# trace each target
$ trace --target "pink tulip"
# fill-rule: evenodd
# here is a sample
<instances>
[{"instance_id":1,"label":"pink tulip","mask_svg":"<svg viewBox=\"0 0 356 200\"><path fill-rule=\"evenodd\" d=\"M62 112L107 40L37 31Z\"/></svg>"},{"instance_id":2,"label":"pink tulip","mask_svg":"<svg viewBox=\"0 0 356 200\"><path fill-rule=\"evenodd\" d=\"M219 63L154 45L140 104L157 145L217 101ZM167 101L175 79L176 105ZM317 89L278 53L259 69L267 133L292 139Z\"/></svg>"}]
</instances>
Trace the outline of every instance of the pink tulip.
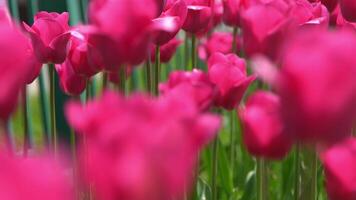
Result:
<instances>
[{"instance_id":1,"label":"pink tulip","mask_svg":"<svg viewBox=\"0 0 356 200\"><path fill-rule=\"evenodd\" d=\"M215 0L214 3L213 8L212 19L212 23L213 27L215 27L221 23L223 19L223 13L224 11L223 4L222 0Z\"/></svg>"},{"instance_id":2,"label":"pink tulip","mask_svg":"<svg viewBox=\"0 0 356 200\"><path fill-rule=\"evenodd\" d=\"M128 64L132 65L136 65L142 62L147 56L149 50L149 46L153 28L152 21L156 15L157 8L155 0L94 0L90 2L89 15L90 20L96 28L90 35L89 42L96 47L99 51L103 61L105 69L109 71L117 71L120 65L124 65Z\"/></svg>"},{"instance_id":3,"label":"pink tulip","mask_svg":"<svg viewBox=\"0 0 356 200\"><path fill-rule=\"evenodd\" d=\"M356 37L353 32L345 31L341 31L329 32L325 30L305 30L290 39L283 51L281 71L277 83L277 90L281 97L282 110L284 119L288 133L300 140L308 142L315 142L322 141L333 142L349 134L356 116L356 85L354 78L356 75L356 58L353 53L356 52Z\"/></svg>"},{"instance_id":4,"label":"pink tulip","mask_svg":"<svg viewBox=\"0 0 356 200\"><path fill-rule=\"evenodd\" d=\"M157 18L153 19L153 25L155 30L153 32L153 43L156 45L163 45L165 44L175 37L181 28L184 22L187 15L187 7L184 1L185 0L177 0L168 8Z\"/></svg>"},{"instance_id":5,"label":"pink tulip","mask_svg":"<svg viewBox=\"0 0 356 200\"><path fill-rule=\"evenodd\" d=\"M355 200L356 188L356 138L349 138L335 145L323 152L321 156L325 171L326 181L326 189L330 200Z\"/></svg>"},{"instance_id":6,"label":"pink tulip","mask_svg":"<svg viewBox=\"0 0 356 200\"><path fill-rule=\"evenodd\" d=\"M207 39L202 41L198 48L198 52L200 59L205 60L207 60L212 54L217 52L225 54L232 53L233 39L233 37L231 33L225 32L215 32ZM240 39L236 37L236 49L239 51L241 43Z\"/></svg>"},{"instance_id":7,"label":"pink tulip","mask_svg":"<svg viewBox=\"0 0 356 200\"><path fill-rule=\"evenodd\" d=\"M240 26L241 21L241 17L242 7L245 6L246 2L245 0L223 0L224 9L223 20L225 24L229 26L236 27Z\"/></svg>"},{"instance_id":8,"label":"pink tulip","mask_svg":"<svg viewBox=\"0 0 356 200\"><path fill-rule=\"evenodd\" d=\"M212 15L212 5L211 0L185 0L187 4L188 11L187 16L185 22L182 29L189 33L194 34L195 34L207 28L210 22Z\"/></svg>"},{"instance_id":9,"label":"pink tulip","mask_svg":"<svg viewBox=\"0 0 356 200\"><path fill-rule=\"evenodd\" d=\"M322 4L323 4L328 8L329 12L331 12L337 7L339 0L320 0Z\"/></svg>"},{"instance_id":10,"label":"pink tulip","mask_svg":"<svg viewBox=\"0 0 356 200\"><path fill-rule=\"evenodd\" d=\"M35 54L34 50L32 46L31 41L28 41L27 50L27 68L29 68L30 69L26 79L26 84L31 84L39 75L41 71L42 67L42 63L40 62Z\"/></svg>"},{"instance_id":11,"label":"pink tulip","mask_svg":"<svg viewBox=\"0 0 356 200\"><path fill-rule=\"evenodd\" d=\"M243 134L244 142L250 154L259 157L264 157L270 159L283 159L291 149L292 141L290 137L284 132L280 111L280 100L278 96L270 92L258 91L249 97L245 108L241 109L239 113L242 123L244 129Z\"/></svg>"},{"instance_id":12,"label":"pink tulip","mask_svg":"<svg viewBox=\"0 0 356 200\"><path fill-rule=\"evenodd\" d=\"M229 110L236 108L240 102L244 94L251 82L255 79L255 75L247 76L246 67L246 63L244 59L240 58L234 54L223 55L222 53L215 53L208 59L208 72L210 81L216 85L218 89L219 93L215 104Z\"/></svg>"},{"instance_id":13,"label":"pink tulip","mask_svg":"<svg viewBox=\"0 0 356 200\"><path fill-rule=\"evenodd\" d=\"M340 5L341 11L345 19L351 22L356 22L356 2L353 0L340 0Z\"/></svg>"},{"instance_id":14,"label":"pink tulip","mask_svg":"<svg viewBox=\"0 0 356 200\"><path fill-rule=\"evenodd\" d=\"M164 95L164 94L169 93L173 91L177 93L182 92L191 96L196 103L200 110L205 111L209 109L214 101L217 94L217 91L214 85L210 81L208 75L202 71L197 69L193 69L195 70L187 72L183 71L175 71L170 74L167 82L160 84L160 93Z\"/></svg>"},{"instance_id":15,"label":"pink tulip","mask_svg":"<svg viewBox=\"0 0 356 200\"><path fill-rule=\"evenodd\" d=\"M8 157L3 152L0 156L0 199L9 200L18 200L22 199L31 200L47 199L54 200L74 200L74 196L70 182L70 178L65 175L65 172L54 160L40 157L36 158L16 158Z\"/></svg>"},{"instance_id":16,"label":"pink tulip","mask_svg":"<svg viewBox=\"0 0 356 200\"><path fill-rule=\"evenodd\" d=\"M182 41L175 38L174 38L167 43L161 46L160 47L160 62L163 63L168 63L174 55L178 47L181 45ZM152 46L151 49L151 61L154 62L155 60L155 51L156 47L154 46Z\"/></svg>"},{"instance_id":17,"label":"pink tulip","mask_svg":"<svg viewBox=\"0 0 356 200\"><path fill-rule=\"evenodd\" d=\"M329 20L329 13L326 7L322 4L320 2L316 3L310 3L306 0L295 0L291 5L291 10L289 15L300 25L315 25L321 25L326 28L328 28Z\"/></svg>"},{"instance_id":18,"label":"pink tulip","mask_svg":"<svg viewBox=\"0 0 356 200\"><path fill-rule=\"evenodd\" d=\"M68 56L68 61L71 65L72 66L75 73L86 77L89 78L93 76L99 72L102 68L102 63L91 54L92 52L96 50L94 46L88 42L88 33L85 32L88 30L82 30L85 29L80 27L76 30L72 30L71 32L71 36L69 45Z\"/></svg>"},{"instance_id":19,"label":"pink tulip","mask_svg":"<svg viewBox=\"0 0 356 200\"><path fill-rule=\"evenodd\" d=\"M145 96L137 95L125 98L112 93L106 93L103 97L84 106L78 103L70 103L67 107L67 116L70 123L80 134L86 134L87 154L83 155L86 159L85 166L88 171L86 177L95 185L95 195L97 199L112 200L116 199L127 200L163 200L174 198L180 199L192 180L192 174L198 154L202 147L214 138L220 122L216 116L208 114L201 114L190 98L165 95L155 100Z\"/></svg>"},{"instance_id":20,"label":"pink tulip","mask_svg":"<svg viewBox=\"0 0 356 200\"><path fill-rule=\"evenodd\" d=\"M6 24L6 22L11 23L11 19L8 9L6 1L2 0L4 1L0 1L0 20L1 22L5 22Z\"/></svg>"},{"instance_id":21,"label":"pink tulip","mask_svg":"<svg viewBox=\"0 0 356 200\"><path fill-rule=\"evenodd\" d=\"M0 22L0 31L1 35L0 40L0 51L2 52L0 55L0 83L1 87L0 94L0 120L7 120L12 111L15 109L19 92L25 85L33 69L29 63L30 63L28 50L29 50L28 42L27 38L14 27L9 25L8 23Z\"/></svg>"},{"instance_id":22,"label":"pink tulip","mask_svg":"<svg viewBox=\"0 0 356 200\"><path fill-rule=\"evenodd\" d=\"M31 38L35 53L39 61L43 63L54 63L59 64L65 61L66 56L67 44L70 37L68 21L70 16L65 12L61 14L55 13L48 13L43 11L36 14L34 24L30 27L24 23L24 26Z\"/></svg>"},{"instance_id":23,"label":"pink tulip","mask_svg":"<svg viewBox=\"0 0 356 200\"><path fill-rule=\"evenodd\" d=\"M86 88L87 78L84 76L75 73L75 72L72 66L68 60L67 60L62 64L56 64L55 67L59 77L60 85L61 88L63 92L69 95L77 96L81 94L85 89Z\"/></svg>"}]
</instances>

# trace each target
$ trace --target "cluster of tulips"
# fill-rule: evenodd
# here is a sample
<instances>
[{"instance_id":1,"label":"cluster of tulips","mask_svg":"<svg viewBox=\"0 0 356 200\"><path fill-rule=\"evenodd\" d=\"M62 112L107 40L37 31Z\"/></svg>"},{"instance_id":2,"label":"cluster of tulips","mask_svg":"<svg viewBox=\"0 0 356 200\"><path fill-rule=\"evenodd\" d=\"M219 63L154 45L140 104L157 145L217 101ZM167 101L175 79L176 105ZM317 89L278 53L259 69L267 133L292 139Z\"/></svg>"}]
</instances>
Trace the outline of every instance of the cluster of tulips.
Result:
<instances>
[{"instance_id":1,"label":"cluster of tulips","mask_svg":"<svg viewBox=\"0 0 356 200\"><path fill-rule=\"evenodd\" d=\"M356 119L356 0L130 0L91 0L88 10L89 24L70 27L68 13L50 13L43 11L36 14L32 25L18 23L12 20L4 3L0 4L0 199L7 200L60 200L83 199L114 200L155 200L194 199L199 169L199 156L210 143L215 154L217 150L219 130L224 126L223 112L237 113L242 126L242 143L250 155L256 158L257 170L263 174L264 161L285 159L295 145L297 151L308 150L314 157L314 171L320 161L324 171L327 195L330 200L356 200L356 139L353 135ZM17 107L20 94L26 99L26 85L31 84L40 74L43 65L49 69L49 87L51 134L42 153L30 150L28 134L24 134L23 148L13 148L7 127L10 117ZM55 73L58 74L61 91L73 97L63 108L77 142L72 149L74 162L70 162L62 156L68 150L59 148L55 112ZM182 43L179 33L186 33L186 61L182 70L175 70L162 80L162 63L169 63ZM125 84L135 70L143 67L146 73L146 92L127 91ZM294 193L295 199L316 199L316 190L304 195L299 182ZM214 163L211 200L218 200L216 185L219 172ZM95 95L88 94L92 81L102 80L102 92ZM258 190L258 200L266 199L268 191ZM236 144L237 132L232 131L232 149ZM86 89L86 101L78 98ZM198 58L204 63L204 67L197 67ZM220 28L223 23L233 31ZM233 171L239 172L239 166L233 166ZM230 121L236 120L232 113Z\"/></svg>"}]
</instances>

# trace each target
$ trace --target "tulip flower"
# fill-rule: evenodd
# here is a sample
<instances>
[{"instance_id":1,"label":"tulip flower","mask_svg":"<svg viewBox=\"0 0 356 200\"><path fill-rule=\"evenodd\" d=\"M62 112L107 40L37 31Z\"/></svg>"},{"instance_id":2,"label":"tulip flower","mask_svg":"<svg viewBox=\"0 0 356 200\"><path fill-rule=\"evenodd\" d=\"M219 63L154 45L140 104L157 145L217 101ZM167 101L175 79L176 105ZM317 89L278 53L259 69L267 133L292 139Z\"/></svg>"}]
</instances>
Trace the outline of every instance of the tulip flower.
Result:
<instances>
[{"instance_id":1,"label":"tulip flower","mask_svg":"<svg viewBox=\"0 0 356 200\"><path fill-rule=\"evenodd\" d=\"M211 55L217 52L225 54L233 53L233 36L231 33L225 32L214 32L207 40L203 40L199 46L198 49L198 54L201 60L207 60ZM237 43L236 44L236 48L239 52L240 46L240 41L237 37L236 39Z\"/></svg>"},{"instance_id":2,"label":"tulip flower","mask_svg":"<svg viewBox=\"0 0 356 200\"><path fill-rule=\"evenodd\" d=\"M220 123L219 117L209 114L201 114L190 98L165 95L156 100L140 95L136 95L126 98L117 95L113 93L107 93L99 99L84 106L77 103L70 103L66 109L67 117L71 125L81 134L85 134L88 154L82 155L86 157L85 166L87 170L86 176L95 186L95 196L99 199L112 200L116 199L127 200L165 200L174 197L180 199L192 180L192 174L198 154L202 147L214 138Z\"/></svg>"},{"instance_id":3,"label":"tulip flower","mask_svg":"<svg viewBox=\"0 0 356 200\"><path fill-rule=\"evenodd\" d=\"M178 47L181 45L182 41L178 39L174 38L167 43L161 46L160 47L160 62L163 63L168 63L171 59L175 53ZM155 46L152 46L151 49L151 61L154 62L155 60Z\"/></svg>"},{"instance_id":4,"label":"tulip flower","mask_svg":"<svg viewBox=\"0 0 356 200\"><path fill-rule=\"evenodd\" d=\"M281 117L280 110L280 100L278 96L270 92L257 91L247 100L245 108L240 109L239 113L242 123L244 129L243 134L244 143L249 153L255 156L270 159L281 159L287 155L291 148L292 142L291 137L284 132L284 128Z\"/></svg>"},{"instance_id":5,"label":"tulip flower","mask_svg":"<svg viewBox=\"0 0 356 200\"><path fill-rule=\"evenodd\" d=\"M20 90L24 87L27 81L29 81L31 75L36 69L30 68L35 65L30 64L28 39L18 30L14 26L10 26L8 23L0 22L0 33L1 31L0 44L1 53L0 58L0 83L1 87L0 94L0 120L7 120L11 113L15 108Z\"/></svg>"},{"instance_id":6,"label":"tulip flower","mask_svg":"<svg viewBox=\"0 0 356 200\"><path fill-rule=\"evenodd\" d=\"M330 200L354 200L356 192L356 170L355 172L356 164L356 138L349 138L327 149L321 156L322 161L325 171L326 181L326 189Z\"/></svg>"},{"instance_id":7,"label":"tulip flower","mask_svg":"<svg viewBox=\"0 0 356 200\"><path fill-rule=\"evenodd\" d=\"M3 22L9 22L9 23L11 22L11 18L7 8L6 1L0 1L0 21Z\"/></svg>"},{"instance_id":8,"label":"tulip flower","mask_svg":"<svg viewBox=\"0 0 356 200\"><path fill-rule=\"evenodd\" d=\"M336 14L335 12L336 17L336 21L335 25L340 28L347 28L352 30L356 30L356 23L350 22L345 19L342 14L340 10L340 8L336 8Z\"/></svg>"},{"instance_id":9,"label":"tulip flower","mask_svg":"<svg viewBox=\"0 0 356 200\"><path fill-rule=\"evenodd\" d=\"M60 86L64 93L69 94L67 95L77 96L79 95L85 90L87 82L87 78L84 76L75 73L75 72L69 60L67 60L62 64L57 64L56 63L55 68L59 77Z\"/></svg>"},{"instance_id":10,"label":"tulip flower","mask_svg":"<svg viewBox=\"0 0 356 200\"><path fill-rule=\"evenodd\" d=\"M213 27L215 27L221 23L223 19L223 13L224 11L223 4L222 0L215 0L214 3L213 8L212 19L212 23Z\"/></svg>"},{"instance_id":11,"label":"tulip flower","mask_svg":"<svg viewBox=\"0 0 356 200\"><path fill-rule=\"evenodd\" d=\"M153 32L153 43L160 46L165 44L175 37L178 32L183 24L185 20L187 13L187 7L184 1L185 0L177 0L169 7L157 18L153 19L153 25L155 30Z\"/></svg>"},{"instance_id":12,"label":"tulip flower","mask_svg":"<svg viewBox=\"0 0 356 200\"><path fill-rule=\"evenodd\" d=\"M297 0L293 3L291 3L291 7L292 7L289 15L300 25L321 25L326 28L328 27L329 21L329 13L327 9L324 5L319 2L317 3L311 3L306 0Z\"/></svg>"},{"instance_id":13,"label":"tulip flower","mask_svg":"<svg viewBox=\"0 0 356 200\"><path fill-rule=\"evenodd\" d=\"M228 110L234 109L240 102L245 92L252 81L254 81L255 77L254 75L250 76L247 76L246 67L246 63L244 59L240 58L234 54L223 55L222 53L215 53L208 59L208 72L210 81L216 85L219 91L217 99L215 103L218 106L220 106Z\"/></svg>"},{"instance_id":14,"label":"tulip flower","mask_svg":"<svg viewBox=\"0 0 356 200\"><path fill-rule=\"evenodd\" d=\"M183 28L186 32L193 34L195 34L203 30L208 27L210 21L212 16L212 5L210 0L185 0L187 4L188 11L187 15Z\"/></svg>"},{"instance_id":15,"label":"tulip flower","mask_svg":"<svg viewBox=\"0 0 356 200\"><path fill-rule=\"evenodd\" d=\"M24 26L31 38L34 50L37 57L40 62L45 63L55 63L59 64L63 62L66 58L67 44L70 38L69 27L68 23L69 17L68 13L65 12L61 14L55 13L48 13L43 11L36 14L35 17L34 23L31 27L24 23Z\"/></svg>"},{"instance_id":16,"label":"tulip flower","mask_svg":"<svg viewBox=\"0 0 356 200\"><path fill-rule=\"evenodd\" d=\"M336 7L337 7L339 0L320 0L321 3L326 6L329 11L329 12L333 12Z\"/></svg>"},{"instance_id":17,"label":"tulip flower","mask_svg":"<svg viewBox=\"0 0 356 200\"><path fill-rule=\"evenodd\" d=\"M68 57L68 61L76 74L84 76L88 78L92 77L96 74L101 70L103 65L100 61L94 57L92 52L96 50L94 46L88 42L88 34L84 28L79 27L78 30L71 30L71 36L69 44Z\"/></svg>"},{"instance_id":18,"label":"tulip flower","mask_svg":"<svg viewBox=\"0 0 356 200\"><path fill-rule=\"evenodd\" d=\"M117 71L120 65L124 65L128 64L132 65L136 65L140 63L146 58L149 51L149 46L153 28L152 21L156 15L157 8L155 0L108 0L104 1L100 0L94 0L90 2L89 13L89 19L95 27L89 37L89 43L90 43L97 48L103 61L105 70L110 71Z\"/></svg>"},{"instance_id":19,"label":"tulip flower","mask_svg":"<svg viewBox=\"0 0 356 200\"><path fill-rule=\"evenodd\" d=\"M241 15L243 4L245 3L244 0L223 0L224 11L223 16L223 20L225 24L229 26L236 27L240 26L241 20Z\"/></svg>"},{"instance_id":20,"label":"tulip flower","mask_svg":"<svg viewBox=\"0 0 356 200\"><path fill-rule=\"evenodd\" d=\"M356 22L356 2L352 0L340 0L340 6L343 17L347 20L351 22Z\"/></svg>"},{"instance_id":21,"label":"tulip flower","mask_svg":"<svg viewBox=\"0 0 356 200\"><path fill-rule=\"evenodd\" d=\"M16 158L8 157L3 152L0 156L0 199L15 200L23 199L30 200L48 199L55 200L74 200L74 196L70 182L70 178L65 175L65 171L53 159L39 157L33 158Z\"/></svg>"},{"instance_id":22,"label":"tulip flower","mask_svg":"<svg viewBox=\"0 0 356 200\"><path fill-rule=\"evenodd\" d=\"M356 75L356 59L354 55L356 51L356 37L352 31L341 31L329 32L325 30L306 30L300 32L287 43L283 51L281 66L281 71L276 86L277 90L281 97L282 111L287 130L286 131L298 139L307 142L334 142L344 137L349 134L355 120L356 106L356 85L354 78Z\"/></svg>"},{"instance_id":23,"label":"tulip flower","mask_svg":"<svg viewBox=\"0 0 356 200\"><path fill-rule=\"evenodd\" d=\"M215 97L216 97L217 91L214 85L210 81L208 75L202 71L197 69L192 70L187 72L183 71L175 71L170 74L167 82L160 84L160 93L164 95L165 94L171 92L173 90L177 90L185 93L190 95L196 103L200 110L205 111L209 109L214 101Z\"/></svg>"}]
</instances>

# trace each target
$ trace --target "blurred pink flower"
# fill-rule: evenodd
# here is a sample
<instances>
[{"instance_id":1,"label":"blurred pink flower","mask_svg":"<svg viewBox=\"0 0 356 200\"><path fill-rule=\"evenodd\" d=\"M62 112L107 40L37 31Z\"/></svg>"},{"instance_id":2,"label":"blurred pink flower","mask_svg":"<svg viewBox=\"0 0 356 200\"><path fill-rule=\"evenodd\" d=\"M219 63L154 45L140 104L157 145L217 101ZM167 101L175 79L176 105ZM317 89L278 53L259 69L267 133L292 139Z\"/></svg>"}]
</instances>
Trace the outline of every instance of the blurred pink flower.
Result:
<instances>
[{"instance_id":1,"label":"blurred pink flower","mask_svg":"<svg viewBox=\"0 0 356 200\"><path fill-rule=\"evenodd\" d=\"M160 62L163 63L168 63L174 55L176 52L177 48L181 45L182 41L178 39L174 38L167 43L161 46L160 47ZM151 51L151 61L154 62L155 60L155 51L156 47L153 45L152 44Z\"/></svg>"},{"instance_id":2,"label":"blurred pink flower","mask_svg":"<svg viewBox=\"0 0 356 200\"><path fill-rule=\"evenodd\" d=\"M156 16L158 8L155 0L94 0L90 2L89 9L89 18L92 23L97 29L92 31L90 35L89 42L95 46L99 51L103 61L105 69L111 71L117 71L120 65L124 65L128 64L132 65L136 65L142 62L147 57L149 50L149 46L153 28L152 21Z\"/></svg>"},{"instance_id":3,"label":"blurred pink flower","mask_svg":"<svg viewBox=\"0 0 356 200\"><path fill-rule=\"evenodd\" d=\"M292 138L284 132L284 125L283 127L280 111L280 100L278 96L270 92L261 91L257 91L247 100L246 107L241 109L239 112L243 127L243 139L249 153L258 157L264 157L270 159L283 159L289 152L292 145Z\"/></svg>"},{"instance_id":4,"label":"blurred pink flower","mask_svg":"<svg viewBox=\"0 0 356 200\"><path fill-rule=\"evenodd\" d=\"M212 9L213 5L211 0L185 0L187 5L188 11L187 15L183 28L186 32L193 34L195 34L207 28L211 20L212 14Z\"/></svg>"},{"instance_id":5,"label":"blurred pink flower","mask_svg":"<svg viewBox=\"0 0 356 200\"><path fill-rule=\"evenodd\" d=\"M354 81L356 76L356 58L353 53L356 52L356 37L352 31L330 31L318 29L309 29L300 32L290 39L283 50L283 54L281 62L281 71L279 74L276 88L281 97L283 117L288 132L300 140L309 142L326 141L333 142L349 134L356 116L356 82Z\"/></svg>"},{"instance_id":6,"label":"blurred pink flower","mask_svg":"<svg viewBox=\"0 0 356 200\"><path fill-rule=\"evenodd\" d=\"M326 179L326 189L330 200L355 200L356 188L356 138L350 138L336 144L323 152L321 156L322 162L324 166Z\"/></svg>"},{"instance_id":7,"label":"blurred pink flower","mask_svg":"<svg viewBox=\"0 0 356 200\"><path fill-rule=\"evenodd\" d=\"M71 64L67 59L64 63L55 65L55 68L57 72L58 73L60 86L63 92L69 95L77 96L79 95L85 90L87 82L87 77L77 74L75 72Z\"/></svg>"},{"instance_id":8,"label":"blurred pink flower","mask_svg":"<svg viewBox=\"0 0 356 200\"><path fill-rule=\"evenodd\" d=\"M113 200L117 199L126 200L165 200L173 197L181 198L186 187L190 185L195 164L198 154L202 147L214 138L220 123L219 117L208 114L201 114L195 104L188 98L166 95L156 99L140 95L135 95L125 98L112 93L107 93L98 100L84 106L78 103L70 103L66 109L67 117L71 125L81 134L85 134L87 143L86 154L81 156L86 158L85 165L88 171L87 178L94 184L97 199Z\"/></svg>"},{"instance_id":9,"label":"blurred pink flower","mask_svg":"<svg viewBox=\"0 0 356 200\"><path fill-rule=\"evenodd\" d=\"M55 13L49 13L42 11L35 15L34 23L31 27L24 23L23 24L25 28L29 34L31 38L35 54L40 62L45 63L54 63L59 64L65 61L67 50L67 44L70 37L68 21L70 16L65 12L61 14Z\"/></svg>"},{"instance_id":10,"label":"blurred pink flower","mask_svg":"<svg viewBox=\"0 0 356 200\"><path fill-rule=\"evenodd\" d=\"M27 81L31 78L32 74L37 69L31 68L35 66L33 64L32 66L29 51L29 42L27 38L14 26L8 24L8 22L0 22L0 31L1 35L0 40L0 51L2 52L0 56L0 83L1 87L0 92L0 120L7 120L9 116L16 106L19 92L25 85Z\"/></svg>"},{"instance_id":11,"label":"blurred pink flower","mask_svg":"<svg viewBox=\"0 0 356 200\"><path fill-rule=\"evenodd\" d=\"M158 18L153 19L153 24L154 28L153 33L153 43L156 45L164 45L177 35L183 24L187 15L187 5L186 5L184 0L177 0L171 4Z\"/></svg>"},{"instance_id":12,"label":"blurred pink flower","mask_svg":"<svg viewBox=\"0 0 356 200\"><path fill-rule=\"evenodd\" d=\"M223 55L222 53L215 53L208 59L208 72L210 81L216 85L219 92L215 104L229 110L236 108L240 102L245 92L252 81L254 81L255 77L254 75L248 77L246 70L246 63L244 59L240 58L234 54Z\"/></svg>"},{"instance_id":13,"label":"blurred pink flower","mask_svg":"<svg viewBox=\"0 0 356 200\"><path fill-rule=\"evenodd\" d=\"M6 156L2 153L0 156L0 199L7 200L37 200L41 199L56 200L74 200L74 196L69 176L67 177L64 170L52 159L39 157L33 158L14 158Z\"/></svg>"},{"instance_id":14,"label":"blurred pink flower","mask_svg":"<svg viewBox=\"0 0 356 200\"><path fill-rule=\"evenodd\" d=\"M329 12L331 12L337 7L339 0L320 0L322 4L323 4L328 8Z\"/></svg>"},{"instance_id":15,"label":"blurred pink flower","mask_svg":"<svg viewBox=\"0 0 356 200\"><path fill-rule=\"evenodd\" d=\"M214 32L210 37L205 40L202 40L201 44L198 47L198 52L199 58L203 60L207 60L213 53L219 52L225 54L232 53L233 39L232 33L226 32ZM240 45L241 41L237 36L236 41L236 47L237 51L239 51L241 44Z\"/></svg>"},{"instance_id":16,"label":"blurred pink flower","mask_svg":"<svg viewBox=\"0 0 356 200\"><path fill-rule=\"evenodd\" d=\"M210 109L215 98L217 94L217 91L214 85L210 81L208 75L202 71L197 69L192 70L194 71L175 71L170 74L167 82L163 83L159 86L161 94L169 93L173 91L177 93L182 92L186 94L191 96L201 111L205 111Z\"/></svg>"},{"instance_id":17,"label":"blurred pink flower","mask_svg":"<svg viewBox=\"0 0 356 200\"><path fill-rule=\"evenodd\" d=\"M356 22L356 1L352 0L340 0L340 6L342 14L346 20L350 21L351 22Z\"/></svg>"},{"instance_id":18,"label":"blurred pink flower","mask_svg":"<svg viewBox=\"0 0 356 200\"><path fill-rule=\"evenodd\" d=\"M248 1L244 0L223 0L224 9L223 18L224 23L229 26L236 27L240 26L241 18L242 7L246 5L244 5Z\"/></svg>"}]
</instances>

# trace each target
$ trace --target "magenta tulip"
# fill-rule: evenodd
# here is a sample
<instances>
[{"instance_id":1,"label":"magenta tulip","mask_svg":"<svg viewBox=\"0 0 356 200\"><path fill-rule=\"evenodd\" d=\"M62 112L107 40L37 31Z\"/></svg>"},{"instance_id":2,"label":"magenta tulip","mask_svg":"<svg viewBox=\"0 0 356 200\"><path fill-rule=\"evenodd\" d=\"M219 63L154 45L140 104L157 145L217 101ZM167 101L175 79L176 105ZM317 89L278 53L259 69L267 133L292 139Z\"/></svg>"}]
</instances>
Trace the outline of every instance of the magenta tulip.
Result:
<instances>
[{"instance_id":1,"label":"magenta tulip","mask_svg":"<svg viewBox=\"0 0 356 200\"><path fill-rule=\"evenodd\" d=\"M342 14L346 20L350 21L351 22L356 22L356 2L353 0L340 0L340 6Z\"/></svg>"},{"instance_id":2,"label":"magenta tulip","mask_svg":"<svg viewBox=\"0 0 356 200\"><path fill-rule=\"evenodd\" d=\"M161 46L160 47L160 62L163 63L168 63L174 55L178 47L181 45L182 41L175 38L174 38L167 43ZM155 51L156 47L153 45L151 48L151 61L154 62L155 60Z\"/></svg>"},{"instance_id":3,"label":"magenta tulip","mask_svg":"<svg viewBox=\"0 0 356 200\"><path fill-rule=\"evenodd\" d=\"M69 95L76 96L80 95L85 89L86 88L87 78L84 76L75 73L75 72L72 66L68 60L67 60L62 64L56 64L55 67L59 77L60 86L63 92Z\"/></svg>"},{"instance_id":4,"label":"magenta tulip","mask_svg":"<svg viewBox=\"0 0 356 200\"><path fill-rule=\"evenodd\" d=\"M223 0L224 9L223 18L224 23L229 26L236 27L240 26L241 20L241 15L243 4L246 2L243 0Z\"/></svg>"},{"instance_id":5,"label":"magenta tulip","mask_svg":"<svg viewBox=\"0 0 356 200\"><path fill-rule=\"evenodd\" d=\"M322 4L323 4L328 8L329 12L333 12L336 7L337 7L339 0L320 0Z\"/></svg>"},{"instance_id":6,"label":"magenta tulip","mask_svg":"<svg viewBox=\"0 0 356 200\"><path fill-rule=\"evenodd\" d=\"M24 23L24 26L31 38L35 53L39 61L43 63L55 63L59 64L63 62L66 58L67 44L70 38L69 27L68 23L69 17L68 13L65 12L61 14L55 13L48 13L43 11L35 14L34 24L30 27Z\"/></svg>"},{"instance_id":7,"label":"magenta tulip","mask_svg":"<svg viewBox=\"0 0 356 200\"><path fill-rule=\"evenodd\" d=\"M173 91L178 93L181 92L190 95L196 103L200 110L205 111L211 108L211 106L217 94L217 91L214 85L210 81L208 75L202 71L197 69L193 69L195 70L187 72L183 71L175 71L170 74L167 82L159 85L160 90L161 94L165 94Z\"/></svg>"},{"instance_id":8,"label":"magenta tulip","mask_svg":"<svg viewBox=\"0 0 356 200\"><path fill-rule=\"evenodd\" d=\"M330 200L354 200L356 197L356 140L355 138L349 138L329 148L324 152L322 153L321 157L325 171L326 181L326 189Z\"/></svg>"},{"instance_id":9,"label":"magenta tulip","mask_svg":"<svg viewBox=\"0 0 356 200\"><path fill-rule=\"evenodd\" d=\"M165 200L174 197L181 199L185 190L186 192L192 180L192 175L199 151L205 145L215 137L220 121L216 116L208 114L201 114L194 103L188 98L165 95L156 100L140 95L136 95L126 98L117 95L113 93L106 93L103 97L84 106L78 103L72 103L67 106L67 116L70 123L80 134L85 134L88 154L82 155L86 157L85 167L87 171L86 177L95 185L95 195L97 199L113 200L117 199L126 200Z\"/></svg>"},{"instance_id":10,"label":"magenta tulip","mask_svg":"<svg viewBox=\"0 0 356 200\"><path fill-rule=\"evenodd\" d=\"M330 32L318 29L319 30L308 30L302 31L294 37L292 37L283 50L283 56L281 69L277 86L277 90L281 97L283 117L288 133L300 140L308 142L334 142L350 134L351 129L356 116L356 82L353 80L356 75L356 58L353 53L356 52L356 37L352 31L340 31Z\"/></svg>"},{"instance_id":11,"label":"magenta tulip","mask_svg":"<svg viewBox=\"0 0 356 200\"><path fill-rule=\"evenodd\" d=\"M212 5L211 0L185 0L187 4L188 11L187 15L183 28L186 32L193 34L195 34L207 28L210 22L212 15Z\"/></svg>"},{"instance_id":12,"label":"magenta tulip","mask_svg":"<svg viewBox=\"0 0 356 200\"><path fill-rule=\"evenodd\" d=\"M252 81L254 81L255 77L254 75L248 77L246 70L246 63L244 59L240 58L234 54L223 55L222 53L215 53L208 59L208 72L210 81L216 85L219 91L217 99L215 104L228 110L231 110L237 107L241 100L245 92Z\"/></svg>"},{"instance_id":13,"label":"magenta tulip","mask_svg":"<svg viewBox=\"0 0 356 200\"><path fill-rule=\"evenodd\" d=\"M225 32L215 32L207 39L202 41L198 48L198 54L201 60L207 60L212 54L217 52L225 54L233 53L232 52L233 37L231 33ZM238 52L240 50L241 42L239 38L236 38L236 48Z\"/></svg>"},{"instance_id":14,"label":"magenta tulip","mask_svg":"<svg viewBox=\"0 0 356 200\"><path fill-rule=\"evenodd\" d=\"M58 166L58 161L44 157L28 158L16 158L8 157L5 153L1 153L0 158L0 199L13 200L18 200L22 199L31 200L47 199L54 200L74 200L72 185L69 177L65 174L65 170L60 166Z\"/></svg>"},{"instance_id":15,"label":"magenta tulip","mask_svg":"<svg viewBox=\"0 0 356 200\"><path fill-rule=\"evenodd\" d=\"M243 139L249 153L257 157L263 157L269 159L281 159L285 157L291 149L292 143L291 137L284 132L284 128L281 117L280 110L280 100L278 96L270 92L261 91L257 91L247 100L245 108L242 108L239 113L242 123L244 131L243 132Z\"/></svg>"}]
</instances>

